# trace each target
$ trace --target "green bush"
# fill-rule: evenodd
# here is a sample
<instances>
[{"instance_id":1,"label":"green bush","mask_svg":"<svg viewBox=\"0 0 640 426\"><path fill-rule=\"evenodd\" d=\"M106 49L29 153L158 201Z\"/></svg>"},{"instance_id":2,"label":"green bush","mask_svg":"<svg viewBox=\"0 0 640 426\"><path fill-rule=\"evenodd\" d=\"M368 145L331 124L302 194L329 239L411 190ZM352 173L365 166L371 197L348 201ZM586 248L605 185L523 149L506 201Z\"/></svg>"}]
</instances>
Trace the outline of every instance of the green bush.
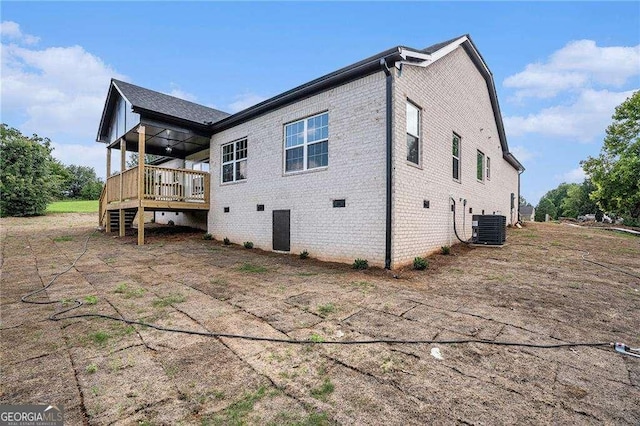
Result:
<instances>
[{"instance_id":1,"label":"green bush","mask_svg":"<svg viewBox=\"0 0 640 426\"><path fill-rule=\"evenodd\" d=\"M54 161L51 155L52 149L50 140L46 138L41 138L36 135L29 137L24 136L16 129L10 128L4 123L0 127L0 179L0 216L31 216L44 214L47 205L51 200L51 196L54 191L54 177L51 172Z\"/></svg>"},{"instance_id":2,"label":"green bush","mask_svg":"<svg viewBox=\"0 0 640 426\"><path fill-rule=\"evenodd\" d=\"M226 245L230 245L231 243L230 241L226 236L223 240L223 244Z\"/></svg>"},{"instance_id":3,"label":"green bush","mask_svg":"<svg viewBox=\"0 0 640 426\"><path fill-rule=\"evenodd\" d=\"M413 263L413 269L418 270L424 270L428 268L429 264L427 260L421 257L415 257Z\"/></svg>"},{"instance_id":4,"label":"green bush","mask_svg":"<svg viewBox=\"0 0 640 426\"><path fill-rule=\"evenodd\" d=\"M213 239L212 234L208 233L207 233L203 235L203 239L206 240L211 240Z\"/></svg>"},{"instance_id":5,"label":"green bush","mask_svg":"<svg viewBox=\"0 0 640 426\"><path fill-rule=\"evenodd\" d=\"M309 256L309 252L307 250L303 250L300 254L300 259L307 259Z\"/></svg>"},{"instance_id":6,"label":"green bush","mask_svg":"<svg viewBox=\"0 0 640 426\"><path fill-rule=\"evenodd\" d=\"M450 246L442 246L441 249L441 254L444 255L449 255L450 253Z\"/></svg>"},{"instance_id":7,"label":"green bush","mask_svg":"<svg viewBox=\"0 0 640 426\"><path fill-rule=\"evenodd\" d=\"M244 248L248 249L252 249L254 245L253 242L249 241L247 241L243 243Z\"/></svg>"},{"instance_id":8,"label":"green bush","mask_svg":"<svg viewBox=\"0 0 640 426\"><path fill-rule=\"evenodd\" d=\"M360 270L368 269L369 265L368 266L368 261L365 259L356 258L352 266L354 270L355 269Z\"/></svg>"}]
</instances>

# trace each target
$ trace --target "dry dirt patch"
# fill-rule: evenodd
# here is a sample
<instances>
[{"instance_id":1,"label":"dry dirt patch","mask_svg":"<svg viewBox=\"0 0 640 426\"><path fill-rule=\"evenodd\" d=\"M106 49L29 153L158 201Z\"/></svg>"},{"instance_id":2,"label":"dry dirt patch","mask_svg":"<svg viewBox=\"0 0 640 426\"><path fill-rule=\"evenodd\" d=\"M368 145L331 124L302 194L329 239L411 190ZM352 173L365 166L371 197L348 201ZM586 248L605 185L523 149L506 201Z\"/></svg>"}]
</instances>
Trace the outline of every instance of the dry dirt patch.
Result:
<instances>
[{"instance_id":1,"label":"dry dirt patch","mask_svg":"<svg viewBox=\"0 0 640 426\"><path fill-rule=\"evenodd\" d=\"M56 307L21 304L19 296L45 284L78 256L95 225L95 215L70 214L1 221L2 253L0 346L2 354L1 403L47 402L65 405L70 424L357 424L494 423L640 423L640 362L606 348L540 349L475 344L440 346L442 361L430 355L432 346L396 345L349 346L289 345L176 334L99 319L46 320ZM577 341L622 341L640 347L640 238L600 230L553 224L529 224L522 230L509 230L507 247L498 248L453 247L451 256L432 255L428 271L354 271L348 266L301 259L203 240L200 232L162 228L148 230L147 246L137 247L133 233L122 239L98 232L90 236L87 254L46 292L50 300L90 297L80 311L139 319L170 327L204 331L318 340L466 338L545 343ZM584 262L582 255L611 267Z\"/></svg>"}]
</instances>

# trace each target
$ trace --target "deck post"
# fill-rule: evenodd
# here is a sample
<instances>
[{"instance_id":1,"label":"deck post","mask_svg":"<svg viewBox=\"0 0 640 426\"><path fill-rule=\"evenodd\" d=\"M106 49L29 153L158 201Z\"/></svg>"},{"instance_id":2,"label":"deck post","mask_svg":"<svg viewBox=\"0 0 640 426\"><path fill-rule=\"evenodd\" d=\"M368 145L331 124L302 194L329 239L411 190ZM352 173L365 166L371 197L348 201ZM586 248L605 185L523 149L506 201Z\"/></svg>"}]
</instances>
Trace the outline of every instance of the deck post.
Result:
<instances>
[{"instance_id":1,"label":"deck post","mask_svg":"<svg viewBox=\"0 0 640 426\"><path fill-rule=\"evenodd\" d=\"M145 132L145 127L141 125L138 128L138 198L138 245L144 245L144 205L143 205L145 190L144 185L145 145L146 141Z\"/></svg>"},{"instance_id":2,"label":"deck post","mask_svg":"<svg viewBox=\"0 0 640 426\"><path fill-rule=\"evenodd\" d=\"M105 181L110 177L111 173L111 157L112 151L111 153L111 148L107 148L106 170L106 176Z\"/></svg>"},{"instance_id":3,"label":"deck post","mask_svg":"<svg viewBox=\"0 0 640 426\"><path fill-rule=\"evenodd\" d=\"M105 192L108 188L107 183L109 178L111 174L111 155L112 153L111 148L107 148L106 170L105 185ZM106 211L107 219L105 225L105 229L106 233L110 233L112 231L111 228L110 212L107 209ZM105 203L108 198L108 192L105 196ZM100 214L102 214L102 210L101 208ZM102 217L99 219L102 220ZM105 208L106 209L106 205Z\"/></svg>"},{"instance_id":4,"label":"deck post","mask_svg":"<svg viewBox=\"0 0 640 426\"><path fill-rule=\"evenodd\" d=\"M124 189L123 174L125 170L126 164L126 141L123 137L120 141L121 160L120 171L120 177L119 198L121 204L123 200ZM119 209L119 237L124 237L126 229L125 228L125 212L123 209Z\"/></svg>"}]
</instances>

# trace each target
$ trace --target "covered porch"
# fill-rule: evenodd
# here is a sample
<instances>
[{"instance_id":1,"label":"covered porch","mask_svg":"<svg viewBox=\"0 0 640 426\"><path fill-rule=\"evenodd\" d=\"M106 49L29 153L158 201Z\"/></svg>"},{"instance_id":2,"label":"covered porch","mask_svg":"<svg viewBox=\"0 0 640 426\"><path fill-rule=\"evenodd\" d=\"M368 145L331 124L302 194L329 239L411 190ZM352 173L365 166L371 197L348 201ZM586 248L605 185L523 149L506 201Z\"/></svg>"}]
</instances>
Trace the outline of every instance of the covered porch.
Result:
<instances>
[{"instance_id":1,"label":"covered porch","mask_svg":"<svg viewBox=\"0 0 640 426\"><path fill-rule=\"evenodd\" d=\"M145 211L194 212L209 211L210 179L208 164L210 137L209 125L229 115L223 112L117 80L112 79L96 141L106 143L106 182L99 201L99 224L108 232L117 231L121 237L136 218L139 245L144 244ZM119 151L119 155L112 151Z\"/></svg>"}]
</instances>

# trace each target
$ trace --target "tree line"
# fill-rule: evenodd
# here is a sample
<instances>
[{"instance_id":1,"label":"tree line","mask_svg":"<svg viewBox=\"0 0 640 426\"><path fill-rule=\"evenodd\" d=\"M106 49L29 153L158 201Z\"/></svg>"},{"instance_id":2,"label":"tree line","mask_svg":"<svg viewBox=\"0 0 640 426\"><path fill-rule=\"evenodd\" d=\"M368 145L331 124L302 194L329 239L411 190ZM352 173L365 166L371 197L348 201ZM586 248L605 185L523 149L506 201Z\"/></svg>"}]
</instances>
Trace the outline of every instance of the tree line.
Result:
<instances>
[{"instance_id":1,"label":"tree line","mask_svg":"<svg viewBox=\"0 0 640 426\"><path fill-rule=\"evenodd\" d=\"M30 137L23 135L20 131L5 124L0 124L0 216L30 216L43 214L48 204L54 200L73 199L95 200L99 198L104 183L96 174L92 167L73 165L64 165L51 155L53 149L50 139L41 137L35 134Z\"/></svg>"},{"instance_id":2,"label":"tree line","mask_svg":"<svg viewBox=\"0 0 640 426\"><path fill-rule=\"evenodd\" d=\"M640 90L635 93L616 108L611 125L607 128L600 154L596 157L589 157L580 163L587 177L582 184L571 184L563 183L543 196L536 207L535 221L544 221L546 213L553 219L564 217L576 217L580 215L591 214L601 217L603 213L623 218L625 225L640 226Z\"/></svg>"}]
</instances>

